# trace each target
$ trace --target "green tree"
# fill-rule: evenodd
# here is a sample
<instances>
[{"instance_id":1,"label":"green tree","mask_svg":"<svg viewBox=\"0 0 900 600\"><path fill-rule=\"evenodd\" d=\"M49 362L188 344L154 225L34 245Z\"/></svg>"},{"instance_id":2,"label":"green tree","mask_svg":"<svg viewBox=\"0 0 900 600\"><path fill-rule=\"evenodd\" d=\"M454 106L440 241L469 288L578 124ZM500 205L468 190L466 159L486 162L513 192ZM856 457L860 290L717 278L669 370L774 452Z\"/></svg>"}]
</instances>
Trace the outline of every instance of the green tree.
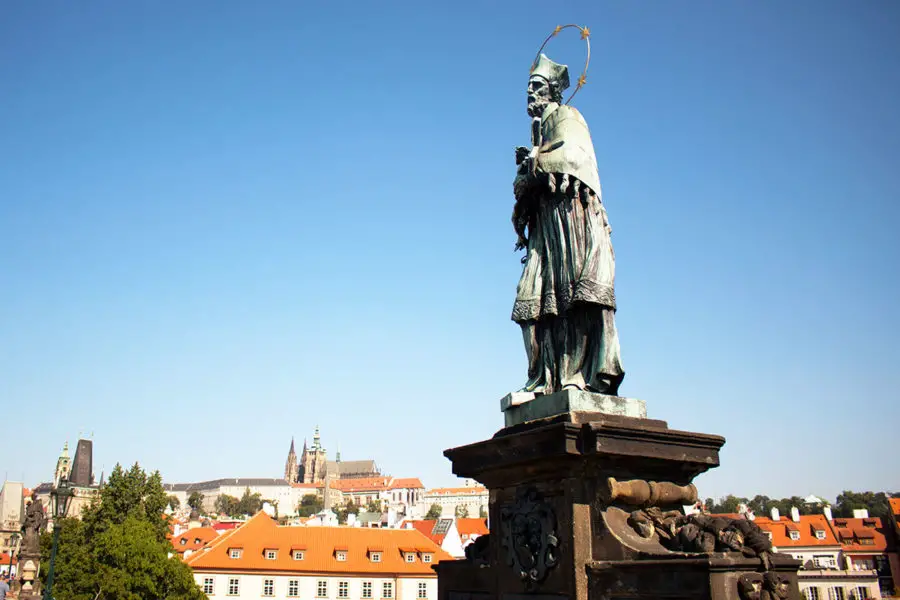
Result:
<instances>
[{"instance_id":1,"label":"green tree","mask_svg":"<svg viewBox=\"0 0 900 600\"><path fill-rule=\"evenodd\" d=\"M436 503L431 505L424 518L427 520L435 520L441 517L442 513L442 509L440 505Z\"/></svg>"},{"instance_id":2,"label":"green tree","mask_svg":"<svg viewBox=\"0 0 900 600\"><path fill-rule=\"evenodd\" d=\"M168 506L173 510L177 510L180 506L180 501L177 496L173 495L168 495Z\"/></svg>"},{"instance_id":3,"label":"green tree","mask_svg":"<svg viewBox=\"0 0 900 600\"><path fill-rule=\"evenodd\" d=\"M458 505L455 510L455 514L456 518L466 518L469 516L468 507L465 505Z\"/></svg>"},{"instance_id":4,"label":"green tree","mask_svg":"<svg viewBox=\"0 0 900 600\"><path fill-rule=\"evenodd\" d=\"M194 510L198 511L198 512L202 510L202 504L204 499L204 495L197 491L193 491L187 499L187 505Z\"/></svg>"},{"instance_id":5,"label":"green tree","mask_svg":"<svg viewBox=\"0 0 900 600\"><path fill-rule=\"evenodd\" d=\"M82 513L82 520L64 519L59 521L60 531L59 546L55 565L56 577L52 594L59 600L141 600L148 598L167 600L204 600L204 596L194 581L190 568L177 558L168 556L173 549L166 538L167 528L163 512L168 503L158 471L148 475L136 463L127 473L117 464L97 500ZM42 561L49 561L51 543L48 534L42 542Z\"/></svg>"},{"instance_id":6,"label":"green tree","mask_svg":"<svg viewBox=\"0 0 900 600\"><path fill-rule=\"evenodd\" d=\"M240 515L239 507L240 501L236 498L227 494L221 494L216 498L215 509L218 513L227 515L232 517L236 517Z\"/></svg>"},{"instance_id":7,"label":"green tree","mask_svg":"<svg viewBox=\"0 0 900 600\"><path fill-rule=\"evenodd\" d=\"M302 497L297 507L297 512L300 517L309 517L322 511L324 507L324 501L315 494L307 494Z\"/></svg>"},{"instance_id":8,"label":"green tree","mask_svg":"<svg viewBox=\"0 0 900 600\"><path fill-rule=\"evenodd\" d=\"M243 515L255 515L262 507L263 501L260 493L251 493L248 486L238 503L237 508L238 514Z\"/></svg>"},{"instance_id":9,"label":"green tree","mask_svg":"<svg viewBox=\"0 0 900 600\"><path fill-rule=\"evenodd\" d=\"M379 513L383 512L383 504L381 500L376 499L369 502L366 508L366 512L374 512Z\"/></svg>"},{"instance_id":10,"label":"green tree","mask_svg":"<svg viewBox=\"0 0 900 600\"><path fill-rule=\"evenodd\" d=\"M488 513L486 507L482 504L479 509L479 518L486 518L488 517Z\"/></svg>"},{"instance_id":11,"label":"green tree","mask_svg":"<svg viewBox=\"0 0 900 600\"><path fill-rule=\"evenodd\" d=\"M353 514L355 515L359 513L359 506L351 499L349 497L345 505L336 509L335 512L339 523L343 524L347 522L348 515Z\"/></svg>"},{"instance_id":12,"label":"green tree","mask_svg":"<svg viewBox=\"0 0 900 600\"><path fill-rule=\"evenodd\" d=\"M845 490L837 497L834 509L834 516L849 518L853 516L853 510L858 509L866 509L871 517L889 518L891 511L888 499L892 495L884 492L856 492Z\"/></svg>"}]
</instances>

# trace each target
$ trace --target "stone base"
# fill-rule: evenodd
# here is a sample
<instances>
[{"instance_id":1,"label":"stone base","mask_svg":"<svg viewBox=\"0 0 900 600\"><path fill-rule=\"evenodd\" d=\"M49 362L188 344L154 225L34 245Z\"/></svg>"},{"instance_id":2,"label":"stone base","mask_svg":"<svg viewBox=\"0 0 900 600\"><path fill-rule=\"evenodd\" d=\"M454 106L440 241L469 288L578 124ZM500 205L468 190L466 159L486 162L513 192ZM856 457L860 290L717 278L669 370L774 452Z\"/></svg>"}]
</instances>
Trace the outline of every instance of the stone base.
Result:
<instances>
[{"instance_id":1,"label":"stone base","mask_svg":"<svg viewBox=\"0 0 900 600\"><path fill-rule=\"evenodd\" d=\"M600 413L596 402L589 411L572 410L586 395L564 391L561 399L547 398L545 403L563 403L568 410L505 427L490 439L445 451L457 476L474 478L488 487L490 535L467 548L468 561L444 561L434 567L438 575L438 600L659 600L750 600L745 587L762 582L762 561L735 553L694 553L669 551L655 538L642 538L628 521L632 511L654 505L666 510L692 503L686 498L697 495L691 481L699 474L719 465L719 451L725 440L720 436L672 430L663 421ZM774 555L773 568L788 588L788 599L800 599L795 575L800 562L787 555ZM517 405L515 395L508 396L507 413L537 401L538 397ZM642 402L619 398L624 403L644 407ZM655 493L634 493L642 489Z\"/></svg>"},{"instance_id":2,"label":"stone base","mask_svg":"<svg viewBox=\"0 0 900 600\"><path fill-rule=\"evenodd\" d=\"M531 392L511 392L501 399L501 409L504 413L505 425L507 427L571 412L586 412L640 418L646 418L646 403L642 400L595 393L576 389L567 389L552 394L544 395L537 395Z\"/></svg>"}]
</instances>

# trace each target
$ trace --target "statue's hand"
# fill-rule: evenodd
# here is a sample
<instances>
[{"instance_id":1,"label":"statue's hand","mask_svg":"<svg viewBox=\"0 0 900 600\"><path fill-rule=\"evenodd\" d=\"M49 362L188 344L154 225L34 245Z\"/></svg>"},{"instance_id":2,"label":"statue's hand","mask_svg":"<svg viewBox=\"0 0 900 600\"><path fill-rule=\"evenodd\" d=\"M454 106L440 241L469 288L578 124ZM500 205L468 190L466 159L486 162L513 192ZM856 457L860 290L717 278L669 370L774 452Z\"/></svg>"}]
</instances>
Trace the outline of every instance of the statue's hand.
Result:
<instances>
[{"instance_id":1,"label":"statue's hand","mask_svg":"<svg viewBox=\"0 0 900 600\"><path fill-rule=\"evenodd\" d=\"M517 251L527 248L528 241L525 237L520 234L518 237L514 250Z\"/></svg>"},{"instance_id":2,"label":"statue's hand","mask_svg":"<svg viewBox=\"0 0 900 600\"><path fill-rule=\"evenodd\" d=\"M516 164L518 165L523 163L526 159L530 153L530 149L526 147L518 146L520 147L516 147L515 152Z\"/></svg>"}]
</instances>

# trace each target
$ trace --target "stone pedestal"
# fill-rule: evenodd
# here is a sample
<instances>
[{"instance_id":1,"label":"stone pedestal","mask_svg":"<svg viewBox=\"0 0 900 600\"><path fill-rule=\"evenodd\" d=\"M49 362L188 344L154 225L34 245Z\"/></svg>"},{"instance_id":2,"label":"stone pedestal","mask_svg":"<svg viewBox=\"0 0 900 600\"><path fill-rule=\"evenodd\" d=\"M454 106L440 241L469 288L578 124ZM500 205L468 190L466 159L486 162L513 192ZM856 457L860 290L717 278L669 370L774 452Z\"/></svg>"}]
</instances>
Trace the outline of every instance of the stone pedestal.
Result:
<instances>
[{"instance_id":1,"label":"stone pedestal","mask_svg":"<svg viewBox=\"0 0 900 600\"><path fill-rule=\"evenodd\" d=\"M41 596L41 584L38 576L40 565L40 554L35 554L21 553L18 558L18 565L17 576L21 582L21 586L18 593L18 600L40 600Z\"/></svg>"},{"instance_id":2,"label":"stone pedestal","mask_svg":"<svg viewBox=\"0 0 900 600\"><path fill-rule=\"evenodd\" d=\"M650 506L678 507L696 502L697 492L691 483L695 476L719 465L719 450L726 440L719 436L673 430L663 421L577 410L500 429L492 439L445 451L456 475L480 480L490 491L490 535L469 548L467 561L442 562L435 567L439 575L439 600L596 600L618 598L652 598L737 599L740 585L751 595L763 576L760 558L747 558L738 553L692 553L668 551L656 538L642 538L627 520L633 510ZM780 573L791 598L799 598L796 583L797 561L777 554L770 570Z\"/></svg>"}]
</instances>

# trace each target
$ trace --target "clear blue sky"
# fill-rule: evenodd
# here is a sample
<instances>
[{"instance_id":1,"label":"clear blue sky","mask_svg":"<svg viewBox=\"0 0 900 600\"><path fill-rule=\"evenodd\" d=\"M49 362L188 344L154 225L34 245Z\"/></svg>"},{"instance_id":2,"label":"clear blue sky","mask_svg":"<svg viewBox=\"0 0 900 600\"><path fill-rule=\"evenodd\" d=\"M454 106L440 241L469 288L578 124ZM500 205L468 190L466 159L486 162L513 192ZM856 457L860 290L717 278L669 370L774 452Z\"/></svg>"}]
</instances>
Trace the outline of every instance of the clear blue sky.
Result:
<instances>
[{"instance_id":1,"label":"clear blue sky","mask_svg":"<svg viewBox=\"0 0 900 600\"><path fill-rule=\"evenodd\" d=\"M387 474L421 477L429 487L453 482L443 449L484 439L502 426L499 399L525 381L520 333L509 317L520 268L510 223L514 146L529 142L524 92L528 66L542 40L558 22L590 25L594 52L587 86L575 100L592 129L618 263L619 330L627 374L621 393L647 400L650 416L668 420L672 427L727 436L721 468L697 480L702 494L834 495L842 489L900 489L897 461L900 307L900 5L896 1L479 3L193 2L0 2L0 402L5 419L0 474L32 484L49 478L63 442L94 432L96 471L137 460L175 482L230 476L280 476L291 437L309 437L318 423L326 446L348 459L375 458ZM547 51L579 72L584 50L574 34Z\"/></svg>"}]
</instances>

